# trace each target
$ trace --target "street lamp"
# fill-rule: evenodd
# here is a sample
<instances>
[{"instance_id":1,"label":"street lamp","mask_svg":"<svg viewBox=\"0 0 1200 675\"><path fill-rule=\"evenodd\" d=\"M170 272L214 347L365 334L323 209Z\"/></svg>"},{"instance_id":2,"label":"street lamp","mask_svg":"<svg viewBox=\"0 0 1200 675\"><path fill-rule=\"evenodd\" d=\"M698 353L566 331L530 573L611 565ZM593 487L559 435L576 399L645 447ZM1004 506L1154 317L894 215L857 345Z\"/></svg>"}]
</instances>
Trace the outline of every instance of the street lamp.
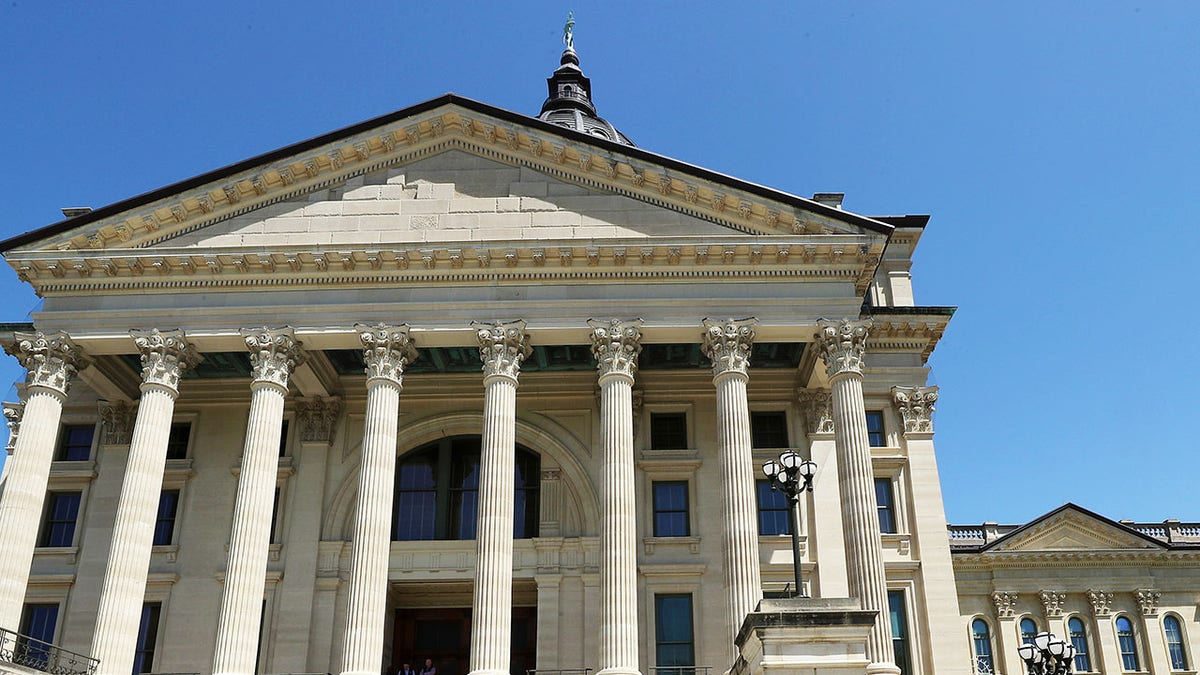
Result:
<instances>
[{"instance_id":1,"label":"street lamp","mask_svg":"<svg viewBox=\"0 0 1200 675\"><path fill-rule=\"evenodd\" d=\"M771 491L781 489L787 494L790 504L790 516L795 585L796 590L793 597L806 597L803 590L801 557L799 533L800 515L799 498L802 493L812 491L813 487L812 481L817 467L815 463L809 460L805 460L796 452L789 450L782 453L777 460L769 460L762 465L763 472L770 481Z\"/></svg>"},{"instance_id":2,"label":"street lamp","mask_svg":"<svg viewBox=\"0 0 1200 675\"><path fill-rule=\"evenodd\" d=\"M1033 642L1024 644L1018 648L1018 653L1027 665L1029 675L1066 675L1072 672L1072 665L1075 654L1075 647L1049 632L1040 632L1034 638Z\"/></svg>"}]
</instances>

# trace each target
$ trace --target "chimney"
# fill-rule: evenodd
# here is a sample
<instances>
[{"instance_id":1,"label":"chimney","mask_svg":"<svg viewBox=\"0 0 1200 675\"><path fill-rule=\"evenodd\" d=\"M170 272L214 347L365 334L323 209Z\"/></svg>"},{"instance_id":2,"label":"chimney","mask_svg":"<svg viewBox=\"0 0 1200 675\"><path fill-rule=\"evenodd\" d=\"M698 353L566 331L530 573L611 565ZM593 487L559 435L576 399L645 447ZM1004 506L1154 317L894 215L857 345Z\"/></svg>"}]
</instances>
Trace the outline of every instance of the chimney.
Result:
<instances>
[{"instance_id":1,"label":"chimney","mask_svg":"<svg viewBox=\"0 0 1200 675\"><path fill-rule=\"evenodd\" d=\"M89 213L93 210L92 207L64 207L60 210L66 218L74 218Z\"/></svg>"},{"instance_id":2,"label":"chimney","mask_svg":"<svg viewBox=\"0 0 1200 675\"><path fill-rule=\"evenodd\" d=\"M844 198L844 193L814 193L812 200L827 206L840 209Z\"/></svg>"}]
</instances>

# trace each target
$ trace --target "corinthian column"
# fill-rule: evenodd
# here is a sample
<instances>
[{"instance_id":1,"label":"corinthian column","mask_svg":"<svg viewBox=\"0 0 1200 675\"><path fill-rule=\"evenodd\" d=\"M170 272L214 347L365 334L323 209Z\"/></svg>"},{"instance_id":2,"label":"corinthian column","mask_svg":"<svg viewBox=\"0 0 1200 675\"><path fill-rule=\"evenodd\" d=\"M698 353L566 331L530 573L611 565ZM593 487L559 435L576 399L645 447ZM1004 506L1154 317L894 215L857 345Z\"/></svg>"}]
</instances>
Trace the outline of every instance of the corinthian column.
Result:
<instances>
[{"instance_id":1,"label":"corinthian column","mask_svg":"<svg viewBox=\"0 0 1200 675\"><path fill-rule=\"evenodd\" d=\"M26 394L20 432L5 468L5 486L0 502L0 529L5 542L0 547L0 627L14 630L18 628L46 491L49 471L55 449L63 403L66 398L70 381L78 369L86 367L85 357L64 332L48 334L38 333L15 333L15 342L5 345L5 351L16 358L27 369Z\"/></svg>"},{"instance_id":2,"label":"corinthian column","mask_svg":"<svg viewBox=\"0 0 1200 675\"><path fill-rule=\"evenodd\" d=\"M484 375L484 426L482 435L477 537L477 564L474 585L470 665L472 675L507 675L510 669L513 522L515 459L515 398L520 365L531 352L524 320L507 323L487 324L473 323L479 343Z\"/></svg>"},{"instance_id":3,"label":"corinthian column","mask_svg":"<svg viewBox=\"0 0 1200 675\"><path fill-rule=\"evenodd\" d=\"M265 582L274 490L278 469L278 450L281 436L285 396L290 375L301 358L300 345L295 339L291 327L243 329L242 334L250 354L252 368L251 401L234 513L227 568L222 597L212 674L252 675L255 668Z\"/></svg>"},{"instance_id":4,"label":"corinthian column","mask_svg":"<svg viewBox=\"0 0 1200 675\"><path fill-rule=\"evenodd\" d=\"M160 498L168 440L180 376L184 370L200 360L181 331L130 331L141 356L143 382L124 475L101 593L91 652L100 662L98 675L125 675L132 670L151 554L158 503Z\"/></svg>"},{"instance_id":5,"label":"corinthian column","mask_svg":"<svg viewBox=\"0 0 1200 675\"><path fill-rule=\"evenodd\" d=\"M601 500L603 508L600 545L601 560L599 569L602 600L600 674L638 675L636 567L637 560L634 479L632 387L641 345L640 319L626 322L614 319L606 322L592 320L592 353L598 365L601 394L601 422L602 466Z\"/></svg>"},{"instance_id":6,"label":"corinthian column","mask_svg":"<svg viewBox=\"0 0 1200 675\"><path fill-rule=\"evenodd\" d=\"M879 612L867 641L868 673L899 673L892 648L882 550L863 394L863 359L871 321L820 321L814 337L821 350L831 388L835 442L838 459L838 473L842 499L841 506L850 595L860 599L864 609Z\"/></svg>"},{"instance_id":7,"label":"corinthian column","mask_svg":"<svg viewBox=\"0 0 1200 675\"><path fill-rule=\"evenodd\" d=\"M378 674L382 667L389 553L396 457L396 446L400 395L404 368L418 355L408 333L408 326L390 327L383 324L372 326L356 325L365 351L367 398L349 581L347 618L343 643L342 673L358 675Z\"/></svg>"},{"instance_id":8,"label":"corinthian column","mask_svg":"<svg viewBox=\"0 0 1200 675\"><path fill-rule=\"evenodd\" d=\"M730 627L727 644L732 645L746 615L755 610L762 597L755 488L749 414L747 399L748 368L757 319L715 321L705 318L702 350L712 362L713 381L717 399L717 421L722 482L722 498L725 509L723 546Z\"/></svg>"}]
</instances>

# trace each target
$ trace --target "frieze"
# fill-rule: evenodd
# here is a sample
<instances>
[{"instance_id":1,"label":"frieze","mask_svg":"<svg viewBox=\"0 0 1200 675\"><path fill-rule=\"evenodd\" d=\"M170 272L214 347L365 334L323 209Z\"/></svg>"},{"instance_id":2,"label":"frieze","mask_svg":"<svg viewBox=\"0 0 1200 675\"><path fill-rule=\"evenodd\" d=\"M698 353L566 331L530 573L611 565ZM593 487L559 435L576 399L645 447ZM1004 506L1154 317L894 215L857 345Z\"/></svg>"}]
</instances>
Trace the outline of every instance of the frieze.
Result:
<instances>
[{"instance_id":1,"label":"frieze","mask_svg":"<svg viewBox=\"0 0 1200 675\"><path fill-rule=\"evenodd\" d=\"M105 445L129 445L131 442L136 413L136 407L125 401L99 401L98 406L98 411L101 422L101 443Z\"/></svg>"},{"instance_id":2,"label":"frieze","mask_svg":"<svg viewBox=\"0 0 1200 675\"><path fill-rule=\"evenodd\" d=\"M4 345L5 351L16 359L27 370L26 381L27 386L46 388L66 396L72 378L78 370L86 367L91 362L66 333L61 331L47 334L41 331L33 333L15 332L13 341Z\"/></svg>"},{"instance_id":3,"label":"frieze","mask_svg":"<svg viewBox=\"0 0 1200 675\"><path fill-rule=\"evenodd\" d=\"M588 319L588 324L591 328L592 354L596 361L601 379L611 375L622 375L632 379L637 369L638 357L642 349L641 340L642 334L640 330L643 321L639 319L624 321L614 318L606 321L593 319Z\"/></svg>"},{"instance_id":4,"label":"frieze","mask_svg":"<svg viewBox=\"0 0 1200 675\"><path fill-rule=\"evenodd\" d=\"M417 358L418 352L409 334L408 325L390 326L380 323L375 325L355 324L363 347L367 378L368 383L376 379L384 379L389 380L398 386L402 384L403 375L407 365Z\"/></svg>"},{"instance_id":5,"label":"frieze","mask_svg":"<svg viewBox=\"0 0 1200 675\"><path fill-rule=\"evenodd\" d=\"M499 376L517 380L521 364L532 352L529 337L526 332L526 322L522 320L492 323L472 322L471 326L476 330L485 379Z\"/></svg>"},{"instance_id":6,"label":"frieze","mask_svg":"<svg viewBox=\"0 0 1200 675\"><path fill-rule=\"evenodd\" d=\"M754 326L758 323L756 318L716 320L705 318L703 322L704 328L701 347L703 353L711 360L714 377L733 372L743 374L747 373L755 335Z\"/></svg>"},{"instance_id":7,"label":"frieze","mask_svg":"<svg viewBox=\"0 0 1200 675\"><path fill-rule=\"evenodd\" d=\"M187 340L182 330L170 330L164 331L156 328L148 330L131 330L130 334L141 356L143 385L157 385L167 388L174 394L178 393L179 380L184 371L200 362L201 358L194 347Z\"/></svg>"},{"instance_id":8,"label":"frieze","mask_svg":"<svg viewBox=\"0 0 1200 675\"><path fill-rule=\"evenodd\" d=\"M932 415L935 410L935 404L938 399L938 387L893 387L891 391L893 403L903 421L905 434L914 433L933 433Z\"/></svg>"},{"instance_id":9,"label":"frieze","mask_svg":"<svg viewBox=\"0 0 1200 675\"><path fill-rule=\"evenodd\" d=\"M303 359L300 342L296 341L292 327L284 327L273 329L263 327L251 329L242 329L241 333L250 355L254 383L270 383L286 389L291 374Z\"/></svg>"},{"instance_id":10,"label":"frieze","mask_svg":"<svg viewBox=\"0 0 1200 675\"><path fill-rule=\"evenodd\" d=\"M871 320L829 320L823 319L818 321L818 331L814 336L815 341L819 345L828 376L832 378L845 373L854 373L861 374L867 339L872 325Z\"/></svg>"}]
</instances>

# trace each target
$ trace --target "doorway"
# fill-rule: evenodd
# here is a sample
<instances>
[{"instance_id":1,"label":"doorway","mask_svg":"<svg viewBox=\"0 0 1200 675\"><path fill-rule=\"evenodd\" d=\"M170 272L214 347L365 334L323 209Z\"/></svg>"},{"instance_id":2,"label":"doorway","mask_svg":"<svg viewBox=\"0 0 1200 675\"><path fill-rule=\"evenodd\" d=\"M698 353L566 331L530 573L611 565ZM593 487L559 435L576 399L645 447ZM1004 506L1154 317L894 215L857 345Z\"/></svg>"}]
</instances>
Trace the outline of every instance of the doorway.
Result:
<instances>
[{"instance_id":1,"label":"doorway","mask_svg":"<svg viewBox=\"0 0 1200 675\"><path fill-rule=\"evenodd\" d=\"M470 668L471 608L397 608L395 619L395 633L392 652L393 660L389 673L397 673L406 661L419 671L426 658L432 659L439 675L468 675ZM512 651L510 671L514 675L522 675L536 667L536 607L514 607L512 615Z\"/></svg>"}]
</instances>

